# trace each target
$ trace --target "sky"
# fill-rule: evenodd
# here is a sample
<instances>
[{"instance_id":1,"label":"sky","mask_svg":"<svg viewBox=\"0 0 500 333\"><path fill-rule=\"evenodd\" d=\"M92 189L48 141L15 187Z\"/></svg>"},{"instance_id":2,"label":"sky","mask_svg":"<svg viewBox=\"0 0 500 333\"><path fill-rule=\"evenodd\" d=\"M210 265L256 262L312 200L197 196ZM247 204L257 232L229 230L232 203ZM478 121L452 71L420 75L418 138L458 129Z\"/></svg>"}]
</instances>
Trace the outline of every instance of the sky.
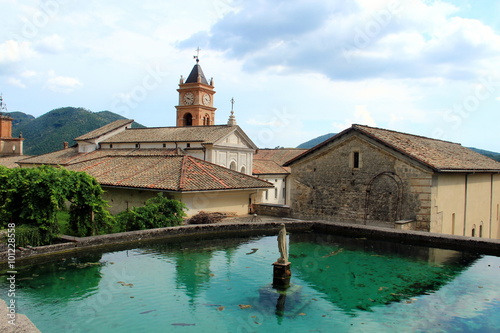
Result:
<instances>
[{"instance_id":1,"label":"sky","mask_svg":"<svg viewBox=\"0 0 500 333\"><path fill-rule=\"evenodd\" d=\"M225 124L230 114L232 97L237 123L260 148L291 147L326 133L337 133L356 123L461 143L462 145L500 152L500 0L183 0L102 1L90 0L0 0L2 17L0 25L0 90L9 112L20 111L37 117L53 109L67 106L82 107L95 112L109 110L150 127L175 126L176 110L179 100L177 89L181 75L187 77L195 63L193 57L199 48L200 64L207 78L213 77L215 86L216 124Z\"/></svg>"}]
</instances>

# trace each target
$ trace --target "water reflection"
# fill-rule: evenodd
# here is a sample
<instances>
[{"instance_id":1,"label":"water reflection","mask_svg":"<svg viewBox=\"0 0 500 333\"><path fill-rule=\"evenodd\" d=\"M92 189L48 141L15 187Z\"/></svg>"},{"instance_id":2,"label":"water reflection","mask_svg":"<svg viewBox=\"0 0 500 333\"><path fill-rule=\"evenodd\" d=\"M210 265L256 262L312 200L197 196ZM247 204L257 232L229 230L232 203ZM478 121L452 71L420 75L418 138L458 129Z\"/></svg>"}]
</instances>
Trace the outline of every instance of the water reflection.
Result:
<instances>
[{"instance_id":1,"label":"water reflection","mask_svg":"<svg viewBox=\"0 0 500 333\"><path fill-rule=\"evenodd\" d=\"M306 234L291 234L290 239L290 255L294 271L298 273L299 278L317 290L323 293L325 298L336 305L348 314L355 314L357 310L369 311L375 306L398 302L405 300L411 303L413 297L431 293L436 291L474 262L479 256L452 251L387 242L362 239L347 239L328 235L308 233Z\"/></svg>"}]
</instances>

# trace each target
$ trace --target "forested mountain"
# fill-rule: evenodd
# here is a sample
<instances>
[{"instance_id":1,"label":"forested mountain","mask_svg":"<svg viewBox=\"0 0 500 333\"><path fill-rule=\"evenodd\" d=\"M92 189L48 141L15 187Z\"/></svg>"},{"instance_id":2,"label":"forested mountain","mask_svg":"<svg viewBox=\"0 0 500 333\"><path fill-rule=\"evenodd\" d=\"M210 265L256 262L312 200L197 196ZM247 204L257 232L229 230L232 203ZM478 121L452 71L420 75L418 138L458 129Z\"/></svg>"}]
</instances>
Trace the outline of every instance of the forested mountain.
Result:
<instances>
[{"instance_id":1,"label":"forested mountain","mask_svg":"<svg viewBox=\"0 0 500 333\"><path fill-rule=\"evenodd\" d=\"M320 136L303 143L296 147L296 148L305 149L309 149L336 135L336 133L331 133L323 135Z\"/></svg>"},{"instance_id":2,"label":"forested mountain","mask_svg":"<svg viewBox=\"0 0 500 333\"><path fill-rule=\"evenodd\" d=\"M318 137L303 143L296 147L298 148L305 149L309 149L330 138L335 135L337 134L335 133L330 133ZM488 157L500 162L500 153L469 147L469 149L470 149Z\"/></svg>"},{"instance_id":3,"label":"forested mountain","mask_svg":"<svg viewBox=\"0 0 500 333\"><path fill-rule=\"evenodd\" d=\"M18 137L21 132L25 139L24 144L24 155L38 155L58 150L63 148L63 142L68 142L70 146L75 144L73 139L116 120L124 119L124 117L109 111L92 112L83 108L65 107L53 110L36 118L30 115L20 112L15 112L7 113L7 115L13 118L13 137ZM132 127L144 127L143 125L134 123Z\"/></svg>"}]
</instances>

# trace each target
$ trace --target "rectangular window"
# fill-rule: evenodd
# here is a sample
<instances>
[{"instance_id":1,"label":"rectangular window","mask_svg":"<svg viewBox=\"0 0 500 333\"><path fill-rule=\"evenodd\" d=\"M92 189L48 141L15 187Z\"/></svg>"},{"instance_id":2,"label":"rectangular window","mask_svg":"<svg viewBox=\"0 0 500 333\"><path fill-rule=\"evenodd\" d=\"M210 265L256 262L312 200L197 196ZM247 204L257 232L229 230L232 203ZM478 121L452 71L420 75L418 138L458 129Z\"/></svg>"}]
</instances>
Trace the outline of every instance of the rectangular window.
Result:
<instances>
[{"instance_id":1,"label":"rectangular window","mask_svg":"<svg viewBox=\"0 0 500 333\"><path fill-rule=\"evenodd\" d=\"M191 147L189 142L188 144L187 142L186 147L189 148Z\"/></svg>"},{"instance_id":2,"label":"rectangular window","mask_svg":"<svg viewBox=\"0 0 500 333\"><path fill-rule=\"evenodd\" d=\"M282 191L282 195L283 199L286 199L286 188L283 188Z\"/></svg>"},{"instance_id":3,"label":"rectangular window","mask_svg":"<svg viewBox=\"0 0 500 333\"><path fill-rule=\"evenodd\" d=\"M268 190L266 190L265 193L265 199L267 202L268 198Z\"/></svg>"},{"instance_id":4,"label":"rectangular window","mask_svg":"<svg viewBox=\"0 0 500 333\"><path fill-rule=\"evenodd\" d=\"M452 223L451 230L451 234L454 235L455 229L455 213L452 213Z\"/></svg>"},{"instance_id":5,"label":"rectangular window","mask_svg":"<svg viewBox=\"0 0 500 333\"><path fill-rule=\"evenodd\" d=\"M275 188L275 199L279 198L278 197L278 190L279 189Z\"/></svg>"},{"instance_id":6,"label":"rectangular window","mask_svg":"<svg viewBox=\"0 0 500 333\"><path fill-rule=\"evenodd\" d=\"M163 143L163 148L166 148L166 143Z\"/></svg>"},{"instance_id":7,"label":"rectangular window","mask_svg":"<svg viewBox=\"0 0 500 333\"><path fill-rule=\"evenodd\" d=\"M360 153L358 152L353 152L353 168L357 169L358 168L360 167Z\"/></svg>"}]
</instances>

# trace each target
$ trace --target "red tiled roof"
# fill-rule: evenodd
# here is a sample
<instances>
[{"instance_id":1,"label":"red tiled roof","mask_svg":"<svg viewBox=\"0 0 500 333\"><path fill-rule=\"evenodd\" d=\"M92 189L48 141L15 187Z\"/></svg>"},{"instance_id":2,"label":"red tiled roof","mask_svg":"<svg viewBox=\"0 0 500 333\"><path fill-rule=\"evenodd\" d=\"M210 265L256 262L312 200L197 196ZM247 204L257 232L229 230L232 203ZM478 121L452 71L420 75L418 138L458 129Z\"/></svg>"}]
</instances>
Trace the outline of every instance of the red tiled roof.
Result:
<instances>
[{"instance_id":1,"label":"red tiled roof","mask_svg":"<svg viewBox=\"0 0 500 333\"><path fill-rule=\"evenodd\" d=\"M119 128L125 126L134 122L134 120L128 119L120 119L122 120L117 120L108 124L97 129L80 136L74 139L76 141L86 140L90 140L101 136Z\"/></svg>"},{"instance_id":2,"label":"red tiled roof","mask_svg":"<svg viewBox=\"0 0 500 333\"><path fill-rule=\"evenodd\" d=\"M198 191L244 189L265 188L270 188L274 185L254 177L250 176L189 156L181 156L127 155L125 156L105 156L69 165L67 168L71 170L84 171L96 178L101 185L153 189L175 191Z\"/></svg>"},{"instance_id":3,"label":"red tiled roof","mask_svg":"<svg viewBox=\"0 0 500 333\"><path fill-rule=\"evenodd\" d=\"M253 174L257 175L268 174L290 174L290 167L283 167L283 164L287 161L299 155L308 150L304 149L288 148L281 149L261 149L254 155Z\"/></svg>"},{"instance_id":4,"label":"red tiled roof","mask_svg":"<svg viewBox=\"0 0 500 333\"><path fill-rule=\"evenodd\" d=\"M15 156L6 156L0 157L0 165L4 166L8 168L16 168L20 166L16 163L19 161L31 157L28 155L17 155Z\"/></svg>"},{"instance_id":5,"label":"red tiled roof","mask_svg":"<svg viewBox=\"0 0 500 333\"><path fill-rule=\"evenodd\" d=\"M437 172L457 172L472 171L477 172L500 171L500 163L460 145L460 144L414 135L383 129L360 125L355 124L350 128L342 132L312 148L308 151L287 162L285 165L290 165L317 150L353 131L363 134L372 139L408 157L425 165Z\"/></svg>"},{"instance_id":6,"label":"red tiled roof","mask_svg":"<svg viewBox=\"0 0 500 333\"><path fill-rule=\"evenodd\" d=\"M61 150L50 153L32 157L24 160L21 162L26 164L63 165L67 165L107 156L127 156L146 155L157 156L178 155L176 149L100 149L87 153L78 153L78 147L72 147L70 148Z\"/></svg>"},{"instance_id":7,"label":"red tiled roof","mask_svg":"<svg viewBox=\"0 0 500 333\"><path fill-rule=\"evenodd\" d=\"M111 137L101 142L104 143L125 143L148 142L201 142L210 144L219 140L228 135L238 128L237 126L217 125L212 126L202 126L180 127L137 128L130 128Z\"/></svg>"},{"instance_id":8,"label":"red tiled roof","mask_svg":"<svg viewBox=\"0 0 500 333\"><path fill-rule=\"evenodd\" d=\"M277 163L275 161L269 160L264 160L254 159L252 172L254 175L277 174L289 174L290 172L290 168L281 166Z\"/></svg>"}]
</instances>

